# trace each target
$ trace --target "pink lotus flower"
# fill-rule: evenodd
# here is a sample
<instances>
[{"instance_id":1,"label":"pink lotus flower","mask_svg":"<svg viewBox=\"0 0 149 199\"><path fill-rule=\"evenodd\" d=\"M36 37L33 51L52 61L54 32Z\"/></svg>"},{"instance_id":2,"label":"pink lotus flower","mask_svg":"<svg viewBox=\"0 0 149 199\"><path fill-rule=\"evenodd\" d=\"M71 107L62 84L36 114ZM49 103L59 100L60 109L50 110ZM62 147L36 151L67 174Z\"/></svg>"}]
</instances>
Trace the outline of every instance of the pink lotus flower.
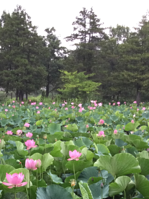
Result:
<instances>
[{"instance_id":1,"label":"pink lotus flower","mask_svg":"<svg viewBox=\"0 0 149 199\"><path fill-rule=\"evenodd\" d=\"M8 112L8 109L5 109L5 112Z\"/></svg>"},{"instance_id":2,"label":"pink lotus flower","mask_svg":"<svg viewBox=\"0 0 149 199\"><path fill-rule=\"evenodd\" d=\"M115 104L116 103L113 103L113 107Z\"/></svg>"},{"instance_id":3,"label":"pink lotus flower","mask_svg":"<svg viewBox=\"0 0 149 199\"><path fill-rule=\"evenodd\" d=\"M104 124L104 120L103 119L99 119L101 120L97 123L100 125Z\"/></svg>"},{"instance_id":4,"label":"pink lotus flower","mask_svg":"<svg viewBox=\"0 0 149 199\"><path fill-rule=\"evenodd\" d=\"M32 102L31 105L36 105L36 102Z\"/></svg>"},{"instance_id":5,"label":"pink lotus flower","mask_svg":"<svg viewBox=\"0 0 149 199\"><path fill-rule=\"evenodd\" d=\"M25 123L24 125L25 127L29 127L31 125L29 123Z\"/></svg>"},{"instance_id":6,"label":"pink lotus flower","mask_svg":"<svg viewBox=\"0 0 149 199\"><path fill-rule=\"evenodd\" d=\"M129 108L132 109L132 107Z\"/></svg>"},{"instance_id":7,"label":"pink lotus flower","mask_svg":"<svg viewBox=\"0 0 149 199\"><path fill-rule=\"evenodd\" d=\"M27 137L31 138L33 135L33 134L29 132L26 134L26 138Z\"/></svg>"},{"instance_id":8,"label":"pink lotus flower","mask_svg":"<svg viewBox=\"0 0 149 199\"><path fill-rule=\"evenodd\" d=\"M137 111L139 111L139 108L137 108Z\"/></svg>"},{"instance_id":9,"label":"pink lotus flower","mask_svg":"<svg viewBox=\"0 0 149 199\"><path fill-rule=\"evenodd\" d=\"M22 104L24 104L23 100L21 103Z\"/></svg>"},{"instance_id":10,"label":"pink lotus flower","mask_svg":"<svg viewBox=\"0 0 149 199\"><path fill-rule=\"evenodd\" d=\"M55 102L51 103L54 104L55 104Z\"/></svg>"},{"instance_id":11,"label":"pink lotus flower","mask_svg":"<svg viewBox=\"0 0 149 199\"><path fill-rule=\"evenodd\" d=\"M82 112L84 109L84 107L80 107L79 112Z\"/></svg>"},{"instance_id":12,"label":"pink lotus flower","mask_svg":"<svg viewBox=\"0 0 149 199\"><path fill-rule=\"evenodd\" d=\"M73 101L71 104L72 105L74 105Z\"/></svg>"},{"instance_id":13,"label":"pink lotus flower","mask_svg":"<svg viewBox=\"0 0 149 199\"><path fill-rule=\"evenodd\" d=\"M31 102L31 99L29 99L29 102Z\"/></svg>"},{"instance_id":14,"label":"pink lotus flower","mask_svg":"<svg viewBox=\"0 0 149 199\"><path fill-rule=\"evenodd\" d=\"M82 104L78 104L78 107L82 107Z\"/></svg>"},{"instance_id":15,"label":"pink lotus flower","mask_svg":"<svg viewBox=\"0 0 149 199\"><path fill-rule=\"evenodd\" d=\"M87 123L86 128L89 128L89 125Z\"/></svg>"},{"instance_id":16,"label":"pink lotus flower","mask_svg":"<svg viewBox=\"0 0 149 199\"><path fill-rule=\"evenodd\" d=\"M74 106L70 107L73 109L76 107Z\"/></svg>"},{"instance_id":17,"label":"pink lotus flower","mask_svg":"<svg viewBox=\"0 0 149 199\"><path fill-rule=\"evenodd\" d=\"M43 105L42 101L41 103L40 101L39 105Z\"/></svg>"},{"instance_id":18,"label":"pink lotus flower","mask_svg":"<svg viewBox=\"0 0 149 199\"><path fill-rule=\"evenodd\" d=\"M62 104L62 107L66 106L64 105L66 104Z\"/></svg>"},{"instance_id":19,"label":"pink lotus flower","mask_svg":"<svg viewBox=\"0 0 149 199\"><path fill-rule=\"evenodd\" d=\"M15 103L15 101L12 102Z\"/></svg>"},{"instance_id":20,"label":"pink lotus flower","mask_svg":"<svg viewBox=\"0 0 149 199\"><path fill-rule=\"evenodd\" d=\"M24 186L28 183L26 182L22 182L24 178L24 175L22 173L16 174L18 173L11 174L13 175L6 173L6 178L8 182L9 183L5 182L3 182L1 183L5 185L9 187L7 188L11 188L10 189L14 187L19 187Z\"/></svg>"},{"instance_id":21,"label":"pink lotus flower","mask_svg":"<svg viewBox=\"0 0 149 199\"><path fill-rule=\"evenodd\" d=\"M12 135L14 133L11 131L7 131L6 134L8 135Z\"/></svg>"},{"instance_id":22,"label":"pink lotus flower","mask_svg":"<svg viewBox=\"0 0 149 199\"><path fill-rule=\"evenodd\" d=\"M37 146L36 144L35 146L35 141L33 140L27 140L25 143L25 144L27 148L27 150L31 149L32 148L36 148Z\"/></svg>"},{"instance_id":23,"label":"pink lotus flower","mask_svg":"<svg viewBox=\"0 0 149 199\"><path fill-rule=\"evenodd\" d=\"M50 107L49 108L50 110Z\"/></svg>"},{"instance_id":24,"label":"pink lotus flower","mask_svg":"<svg viewBox=\"0 0 149 199\"><path fill-rule=\"evenodd\" d=\"M93 107L89 107L90 110L93 110Z\"/></svg>"},{"instance_id":25,"label":"pink lotus flower","mask_svg":"<svg viewBox=\"0 0 149 199\"><path fill-rule=\"evenodd\" d=\"M14 108L15 108L15 106L11 106Z\"/></svg>"},{"instance_id":26,"label":"pink lotus flower","mask_svg":"<svg viewBox=\"0 0 149 199\"><path fill-rule=\"evenodd\" d=\"M37 160L30 159L26 159L25 163L25 167L29 170L36 170L37 169L36 164L37 164Z\"/></svg>"},{"instance_id":27,"label":"pink lotus flower","mask_svg":"<svg viewBox=\"0 0 149 199\"><path fill-rule=\"evenodd\" d=\"M114 134L118 134L116 133L118 132L115 128L114 133Z\"/></svg>"},{"instance_id":28,"label":"pink lotus flower","mask_svg":"<svg viewBox=\"0 0 149 199\"><path fill-rule=\"evenodd\" d=\"M37 114L40 114L40 111L37 111Z\"/></svg>"},{"instance_id":29,"label":"pink lotus flower","mask_svg":"<svg viewBox=\"0 0 149 199\"><path fill-rule=\"evenodd\" d=\"M37 107L36 105L36 109L39 109L38 105Z\"/></svg>"},{"instance_id":30,"label":"pink lotus flower","mask_svg":"<svg viewBox=\"0 0 149 199\"><path fill-rule=\"evenodd\" d=\"M94 106L97 107L97 103L94 103Z\"/></svg>"},{"instance_id":31,"label":"pink lotus flower","mask_svg":"<svg viewBox=\"0 0 149 199\"><path fill-rule=\"evenodd\" d=\"M134 120L131 120L131 123L134 123Z\"/></svg>"},{"instance_id":32,"label":"pink lotus flower","mask_svg":"<svg viewBox=\"0 0 149 199\"><path fill-rule=\"evenodd\" d=\"M126 102L123 103L126 104Z\"/></svg>"},{"instance_id":33,"label":"pink lotus flower","mask_svg":"<svg viewBox=\"0 0 149 199\"><path fill-rule=\"evenodd\" d=\"M108 104L111 105L111 103Z\"/></svg>"},{"instance_id":34,"label":"pink lotus flower","mask_svg":"<svg viewBox=\"0 0 149 199\"><path fill-rule=\"evenodd\" d=\"M100 131L97 136L101 137L105 137L104 131Z\"/></svg>"},{"instance_id":35,"label":"pink lotus flower","mask_svg":"<svg viewBox=\"0 0 149 199\"><path fill-rule=\"evenodd\" d=\"M64 101L65 104L68 104L66 103L68 102Z\"/></svg>"},{"instance_id":36,"label":"pink lotus flower","mask_svg":"<svg viewBox=\"0 0 149 199\"><path fill-rule=\"evenodd\" d=\"M71 157L67 160L69 161L74 160L78 161L80 156L83 154L81 153L80 153L76 150L72 151L69 151L69 156Z\"/></svg>"},{"instance_id":37,"label":"pink lotus flower","mask_svg":"<svg viewBox=\"0 0 149 199\"><path fill-rule=\"evenodd\" d=\"M117 102L117 105L120 105L120 102Z\"/></svg>"},{"instance_id":38,"label":"pink lotus flower","mask_svg":"<svg viewBox=\"0 0 149 199\"><path fill-rule=\"evenodd\" d=\"M145 110L147 108L143 107L142 110Z\"/></svg>"},{"instance_id":39,"label":"pink lotus flower","mask_svg":"<svg viewBox=\"0 0 149 199\"><path fill-rule=\"evenodd\" d=\"M19 136L21 136L22 132L22 130L17 130L17 133L15 133Z\"/></svg>"},{"instance_id":40,"label":"pink lotus flower","mask_svg":"<svg viewBox=\"0 0 149 199\"><path fill-rule=\"evenodd\" d=\"M135 104L138 102L136 101L132 102Z\"/></svg>"},{"instance_id":41,"label":"pink lotus flower","mask_svg":"<svg viewBox=\"0 0 149 199\"><path fill-rule=\"evenodd\" d=\"M102 106L102 103L98 103L98 106Z\"/></svg>"},{"instance_id":42,"label":"pink lotus flower","mask_svg":"<svg viewBox=\"0 0 149 199\"><path fill-rule=\"evenodd\" d=\"M80 107L79 112L82 112L82 109Z\"/></svg>"},{"instance_id":43,"label":"pink lotus flower","mask_svg":"<svg viewBox=\"0 0 149 199\"><path fill-rule=\"evenodd\" d=\"M65 109L66 110L68 110L67 106Z\"/></svg>"}]
</instances>

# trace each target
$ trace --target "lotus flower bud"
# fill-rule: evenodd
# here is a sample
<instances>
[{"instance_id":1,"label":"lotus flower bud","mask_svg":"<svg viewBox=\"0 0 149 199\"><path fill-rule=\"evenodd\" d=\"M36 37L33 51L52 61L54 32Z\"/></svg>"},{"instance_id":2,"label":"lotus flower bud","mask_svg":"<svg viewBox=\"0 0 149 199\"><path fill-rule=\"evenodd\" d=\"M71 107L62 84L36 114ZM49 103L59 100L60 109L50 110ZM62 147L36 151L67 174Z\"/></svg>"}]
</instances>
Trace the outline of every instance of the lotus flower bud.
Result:
<instances>
[{"instance_id":1,"label":"lotus flower bud","mask_svg":"<svg viewBox=\"0 0 149 199\"><path fill-rule=\"evenodd\" d=\"M36 162L36 167L39 168L40 168L41 164L41 160L39 158Z\"/></svg>"},{"instance_id":2,"label":"lotus flower bud","mask_svg":"<svg viewBox=\"0 0 149 199\"><path fill-rule=\"evenodd\" d=\"M43 139L47 139L47 134L44 134L43 137Z\"/></svg>"}]
</instances>

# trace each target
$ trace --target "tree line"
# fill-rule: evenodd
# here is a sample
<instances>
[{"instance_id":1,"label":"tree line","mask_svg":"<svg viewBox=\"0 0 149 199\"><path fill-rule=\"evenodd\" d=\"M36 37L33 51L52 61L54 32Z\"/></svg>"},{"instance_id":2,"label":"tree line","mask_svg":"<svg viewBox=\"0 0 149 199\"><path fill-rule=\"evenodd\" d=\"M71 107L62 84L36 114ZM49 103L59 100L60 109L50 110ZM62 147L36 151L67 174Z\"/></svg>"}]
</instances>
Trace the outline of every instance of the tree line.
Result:
<instances>
[{"instance_id":1,"label":"tree line","mask_svg":"<svg viewBox=\"0 0 149 199\"><path fill-rule=\"evenodd\" d=\"M105 28L100 20L94 12L92 8L88 11L85 7L80 11L79 15L73 23L73 33L65 38L68 42L72 41L75 45L75 49L71 50L61 46L61 42L56 35L54 27L45 29L46 36L40 36L37 32L37 27L33 25L30 17L19 5L11 14L4 11L0 19L0 87L4 88L6 92L13 91L16 93L16 99L23 100L24 93L27 99L29 94L38 90L42 87L46 87L46 96L49 97L50 85L52 85L52 89L58 92L63 98L70 97L77 97L85 99L90 96L107 100L127 100L137 98L138 102L141 96L144 101L148 100L149 74L149 26L148 13L143 16L138 26L132 30L128 27L117 25L117 27L111 27Z\"/></svg>"}]
</instances>

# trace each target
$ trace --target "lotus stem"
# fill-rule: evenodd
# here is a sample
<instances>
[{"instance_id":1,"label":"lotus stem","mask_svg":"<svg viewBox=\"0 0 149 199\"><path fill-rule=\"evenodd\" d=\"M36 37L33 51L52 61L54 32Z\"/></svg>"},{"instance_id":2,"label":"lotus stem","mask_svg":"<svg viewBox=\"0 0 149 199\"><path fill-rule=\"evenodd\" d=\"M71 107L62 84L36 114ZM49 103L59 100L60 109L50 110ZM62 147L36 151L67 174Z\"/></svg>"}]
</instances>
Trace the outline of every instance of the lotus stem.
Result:
<instances>
[{"instance_id":1,"label":"lotus stem","mask_svg":"<svg viewBox=\"0 0 149 199\"><path fill-rule=\"evenodd\" d=\"M76 180L75 167L73 162L73 168L74 176L75 180Z\"/></svg>"}]
</instances>

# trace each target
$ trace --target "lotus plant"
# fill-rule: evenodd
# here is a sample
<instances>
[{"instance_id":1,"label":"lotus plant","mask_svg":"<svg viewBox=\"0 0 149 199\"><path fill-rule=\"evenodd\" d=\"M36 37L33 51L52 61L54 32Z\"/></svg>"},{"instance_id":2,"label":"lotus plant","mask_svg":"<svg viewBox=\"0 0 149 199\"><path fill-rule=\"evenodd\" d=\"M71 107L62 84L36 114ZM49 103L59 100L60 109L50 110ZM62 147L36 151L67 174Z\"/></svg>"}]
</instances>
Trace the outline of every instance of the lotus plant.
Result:
<instances>
[{"instance_id":1,"label":"lotus plant","mask_svg":"<svg viewBox=\"0 0 149 199\"><path fill-rule=\"evenodd\" d=\"M22 132L22 130L17 130L17 133L15 133L19 136L21 136Z\"/></svg>"},{"instance_id":2,"label":"lotus plant","mask_svg":"<svg viewBox=\"0 0 149 199\"><path fill-rule=\"evenodd\" d=\"M97 135L97 136L101 137L105 137L104 131L100 131Z\"/></svg>"},{"instance_id":3,"label":"lotus plant","mask_svg":"<svg viewBox=\"0 0 149 199\"><path fill-rule=\"evenodd\" d=\"M78 161L80 156L83 154L81 153L80 153L76 150L72 151L69 151L69 156L71 157L67 160L69 161L74 160Z\"/></svg>"},{"instance_id":4,"label":"lotus plant","mask_svg":"<svg viewBox=\"0 0 149 199\"><path fill-rule=\"evenodd\" d=\"M25 167L29 170L36 170L37 169L36 164L37 164L37 160L30 159L26 159L25 163Z\"/></svg>"},{"instance_id":5,"label":"lotus plant","mask_svg":"<svg viewBox=\"0 0 149 199\"><path fill-rule=\"evenodd\" d=\"M11 188L10 189L14 187L19 187L24 186L28 183L26 182L22 182L24 178L24 175L21 173L17 174L19 173L15 173L11 175L11 174L6 173L6 178L8 182L9 183L5 182L3 182L1 183L9 187L7 188Z\"/></svg>"},{"instance_id":6,"label":"lotus plant","mask_svg":"<svg viewBox=\"0 0 149 199\"><path fill-rule=\"evenodd\" d=\"M33 134L29 132L26 134L26 138L27 137L31 138L33 135Z\"/></svg>"},{"instance_id":7,"label":"lotus plant","mask_svg":"<svg viewBox=\"0 0 149 199\"><path fill-rule=\"evenodd\" d=\"M14 133L11 131L7 131L6 134L8 135L12 135Z\"/></svg>"},{"instance_id":8,"label":"lotus plant","mask_svg":"<svg viewBox=\"0 0 149 199\"><path fill-rule=\"evenodd\" d=\"M28 151L29 149L37 147L37 145L35 145L35 141L33 140L27 140L25 143L25 144L27 148Z\"/></svg>"},{"instance_id":9,"label":"lotus plant","mask_svg":"<svg viewBox=\"0 0 149 199\"><path fill-rule=\"evenodd\" d=\"M29 123L25 123L24 126L26 127L30 127L30 124Z\"/></svg>"},{"instance_id":10,"label":"lotus plant","mask_svg":"<svg viewBox=\"0 0 149 199\"><path fill-rule=\"evenodd\" d=\"M101 120L97 123L100 125L104 124L104 120L103 119L99 119Z\"/></svg>"}]
</instances>

